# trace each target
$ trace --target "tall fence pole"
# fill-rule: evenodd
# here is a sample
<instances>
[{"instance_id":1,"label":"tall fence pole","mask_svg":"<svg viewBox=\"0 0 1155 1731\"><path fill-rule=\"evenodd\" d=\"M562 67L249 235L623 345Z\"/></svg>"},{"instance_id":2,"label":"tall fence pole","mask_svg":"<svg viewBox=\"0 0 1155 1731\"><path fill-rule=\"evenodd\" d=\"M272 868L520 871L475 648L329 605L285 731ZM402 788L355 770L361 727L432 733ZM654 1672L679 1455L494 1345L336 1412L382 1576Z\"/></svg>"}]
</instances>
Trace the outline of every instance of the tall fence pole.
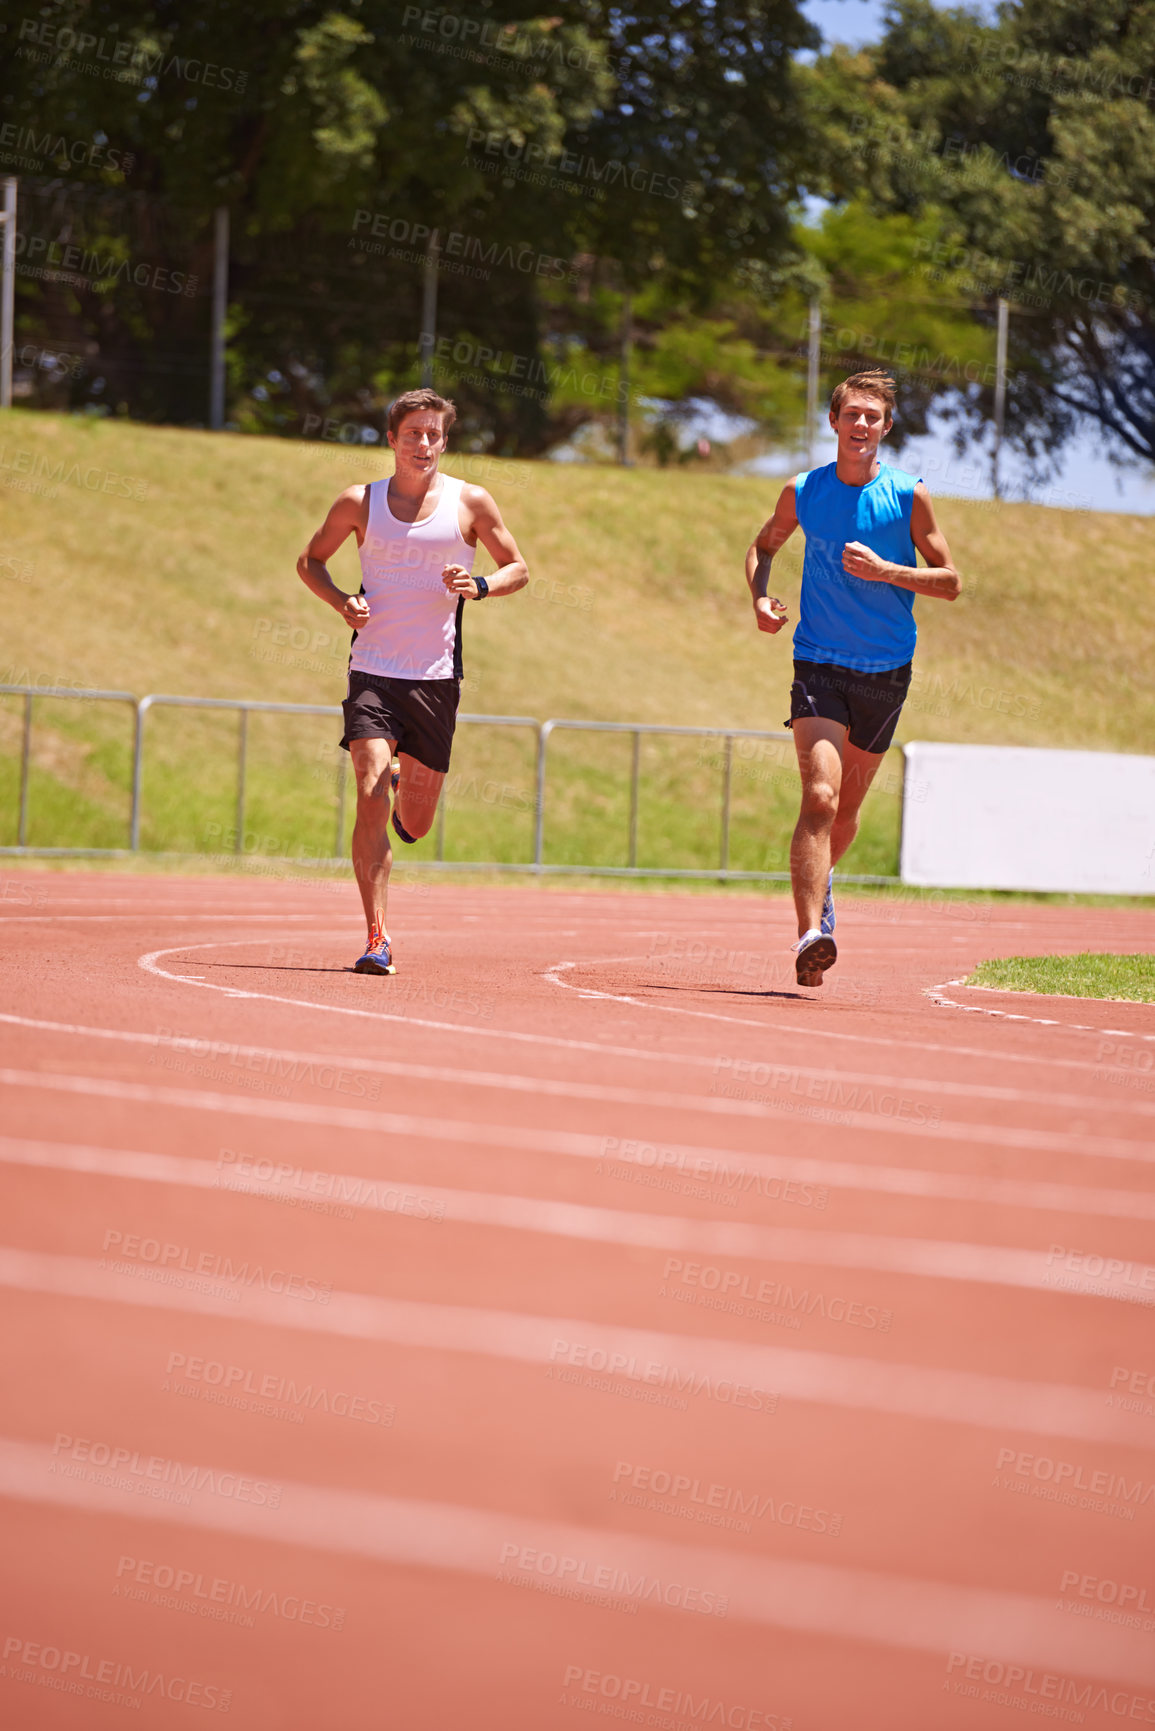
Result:
<instances>
[{"instance_id":1,"label":"tall fence pole","mask_svg":"<svg viewBox=\"0 0 1155 1731\"><path fill-rule=\"evenodd\" d=\"M635 730L633 734L631 765L629 821L628 864L632 869L637 863L639 790L641 731Z\"/></svg>"},{"instance_id":2,"label":"tall fence pole","mask_svg":"<svg viewBox=\"0 0 1155 1731\"><path fill-rule=\"evenodd\" d=\"M228 291L229 215L227 207L218 206L214 218L214 248L210 374L210 426L212 430L222 430L224 425L226 350L225 327Z\"/></svg>"},{"instance_id":3,"label":"tall fence pole","mask_svg":"<svg viewBox=\"0 0 1155 1731\"><path fill-rule=\"evenodd\" d=\"M1006 369L1009 317L1009 302L1000 296L997 303L996 371L994 406L994 446L992 458L992 488L995 499L1000 499L999 461L1004 428L1006 387Z\"/></svg>"},{"instance_id":4,"label":"tall fence pole","mask_svg":"<svg viewBox=\"0 0 1155 1731\"><path fill-rule=\"evenodd\" d=\"M25 692L21 761L18 830L17 844L21 847L27 846L28 809L33 713L33 693Z\"/></svg>"},{"instance_id":5,"label":"tall fence pole","mask_svg":"<svg viewBox=\"0 0 1155 1731\"><path fill-rule=\"evenodd\" d=\"M247 773L248 721L248 709L242 706L239 710L236 809L236 836L234 852L239 855L244 852L244 835Z\"/></svg>"},{"instance_id":6,"label":"tall fence pole","mask_svg":"<svg viewBox=\"0 0 1155 1731\"><path fill-rule=\"evenodd\" d=\"M731 806L732 780L732 758L733 738L728 734L725 738L724 750L721 838L719 864L721 871L725 872L729 865Z\"/></svg>"},{"instance_id":7,"label":"tall fence pole","mask_svg":"<svg viewBox=\"0 0 1155 1731\"><path fill-rule=\"evenodd\" d=\"M539 727L536 761L535 815L534 834L534 867L540 871L544 865L544 834L548 740L553 728L553 722L548 720Z\"/></svg>"},{"instance_id":8,"label":"tall fence pole","mask_svg":"<svg viewBox=\"0 0 1155 1731\"><path fill-rule=\"evenodd\" d=\"M819 364L821 333L821 306L818 296L812 296L809 305L809 321L807 375L806 437L805 446L806 468L811 469L813 462L813 451L817 420Z\"/></svg>"},{"instance_id":9,"label":"tall fence pole","mask_svg":"<svg viewBox=\"0 0 1155 1731\"><path fill-rule=\"evenodd\" d=\"M421 372L422 386L429 388L433 387L433 356L436 338L439 260L440 248L438 231L434 230L428 239L424 266L422 320L420 336Z\"/></svg>"},{"instance_id":10,"label":"tall fence pole","mask_svg":"<svg viewBox=\"0 0 1155 1731\"><path fill-rule=\"evenodd\" d=\"M0 220L3 226L0 253L2 257L2 275L0 279L0 408L10 408L12 403L12 375L14 340L14 300L15 278L17 179L10 176L4 179L3 209Z\"/></svg>"}]
</instances>

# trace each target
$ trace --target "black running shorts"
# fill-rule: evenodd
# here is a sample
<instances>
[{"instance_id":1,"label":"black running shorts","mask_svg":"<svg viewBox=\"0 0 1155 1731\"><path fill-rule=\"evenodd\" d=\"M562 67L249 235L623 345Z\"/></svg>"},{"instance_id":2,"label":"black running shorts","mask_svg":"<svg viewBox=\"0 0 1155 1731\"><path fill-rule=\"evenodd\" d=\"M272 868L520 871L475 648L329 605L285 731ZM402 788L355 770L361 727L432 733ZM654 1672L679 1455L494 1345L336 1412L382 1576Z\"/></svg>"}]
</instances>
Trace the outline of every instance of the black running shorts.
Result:
<instances>
[{"instance_id":1,"label":"black running shorts","mask_svg":"<svg viewBox=\"0 0 1155 1731\"><path fill-rule=\"evenodd\" d=\"M340 744L346 748L355 739L393 738L399 752L407 754L437 773L448 773L461 684L457 679L411 680L379 676L350 669L347 698L343 701L344 734Z\"/></svg>"},{"instance_id":2,"label":"black running shorts","mask_svg":"<svg viewBox=\"0 0 1155 1731\"><path fill-rule=\"evenodd\" d=\"M790 717L785 726L803 718L816 717L831 720L846 726L850 743L864 752L883 753L890 747L911 680L912 664L886 671L865 673L839 665L795 659L790 698Z\"/></svg>"}]
</instances>

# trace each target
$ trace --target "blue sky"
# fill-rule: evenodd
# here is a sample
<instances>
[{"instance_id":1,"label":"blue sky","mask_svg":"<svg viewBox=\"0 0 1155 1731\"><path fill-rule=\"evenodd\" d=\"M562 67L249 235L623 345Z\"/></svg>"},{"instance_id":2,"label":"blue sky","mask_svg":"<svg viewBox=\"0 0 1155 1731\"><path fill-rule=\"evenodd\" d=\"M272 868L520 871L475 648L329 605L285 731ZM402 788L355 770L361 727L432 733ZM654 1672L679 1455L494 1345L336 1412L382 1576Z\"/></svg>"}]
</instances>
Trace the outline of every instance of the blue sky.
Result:
<instances>
[{"instance_id":1,"label":"blue sky","mask_svg":"<svg viewBox=\"0 0 1155 1731\"><path fill-rule=\"evenodd\" d=\"M1078 508L1155 514L1155 474L1149 470L1117 470L1107 455L1108 434L1092 433L1073 441L1064 451L1063 470L1057 483L1032 491L1039 501ZM990 498L989 457L976 447L960 461L945 438L931 438L907 445L898 461L902 468L923 473L932 491ZM821 29L828 43L836 41L855 47L877 39L883 29L884 0L801 0L801 11ZM1028 479L1024 467L1007 458L1002 465L1005 495L1020 497ZM815 463L834 460L834 440L816 442ZM981 4L974 9L989 14L992 8Z\"/></svg>"}]
</instances>

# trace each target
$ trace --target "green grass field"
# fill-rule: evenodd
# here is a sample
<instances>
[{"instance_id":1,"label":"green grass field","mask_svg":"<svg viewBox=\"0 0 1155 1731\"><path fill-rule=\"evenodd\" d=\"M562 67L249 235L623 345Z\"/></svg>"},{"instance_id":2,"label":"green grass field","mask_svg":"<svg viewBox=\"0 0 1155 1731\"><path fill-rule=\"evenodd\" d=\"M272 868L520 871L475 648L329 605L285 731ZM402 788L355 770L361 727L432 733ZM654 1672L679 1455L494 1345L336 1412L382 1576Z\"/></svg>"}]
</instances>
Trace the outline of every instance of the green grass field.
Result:
<instances>
[{"instance_id":1,"label":"green grass field","mask_svg":"<svg viewBox=\"0 0 1155 1731\"><path fill-rule=\"evenodd\" d=\"M1155 1002L1155 954L1080 954L1069 956L1011 957L983 961L964 983L998 990L1058 995L1113 1001Z\"/></svg>"},{"instance_id":2,"label":"green grass field","mask_svg":"<svg viewBox=\"0 0 1155 1731\"><path fill-rule=\"evenodd\" d=\"M389 460L334 445L209 434L17 411L0 415L0 592L7 596L2 682L336 704L342 695L347 631L296 579L295 557L341 487L378 475ZM529 562L532 586L517 597L466 611L463 712L780 729L791 672L789 631L769 640L754 631L742 574L743 551L773 505L779 484L712 474L524 463L461 455L445 467L491 487ZM941 501L940 518L968 587L955 605L919 600L920 650L900 736L1155 752L1155 620L1147 603L1146 519ZM122 846L126 840L131 753L128 707L38 699L28 838L33 845ZM250 724L245 849L254 854L319 856L335 852L341 760L334 720L255 716ZM142 843L151 850L232 851L236 716L161 709L150 717ZM445 857L515 861L529 857L534 786L531 735L489 727L461 728L446 800ZM621 865L627 862L629 739L561 731L552 742L546 859L553 863ZM718 742L668 739L643 742L637 863L711 867L717 863L722 769ZM730 865L747 870L783 870L797 795L789 740L735 746ZM881 771L846 871L887 873L896 870L901 762L895 753ZM0 844L15 842L20 705L0 698ZM801 537L778 560L775 586L796 617ZM357 556L349 543L333 562L336 579L357 588ZM430 857L435 837L406 855Z\"/></svg>"}]
</instances>

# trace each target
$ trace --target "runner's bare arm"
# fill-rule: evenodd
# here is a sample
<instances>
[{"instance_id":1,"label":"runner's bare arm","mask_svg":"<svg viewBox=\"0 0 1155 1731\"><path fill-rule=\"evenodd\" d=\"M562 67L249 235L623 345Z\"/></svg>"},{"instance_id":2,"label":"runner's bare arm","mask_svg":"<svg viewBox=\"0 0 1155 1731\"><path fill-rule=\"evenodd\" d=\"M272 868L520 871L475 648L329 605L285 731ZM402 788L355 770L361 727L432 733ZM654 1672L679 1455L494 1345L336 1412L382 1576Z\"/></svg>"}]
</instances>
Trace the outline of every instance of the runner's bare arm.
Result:
<instances>
[{"instance_id":1,"label":"runner's bare arm","mask_svg":"<svg viewBox=\"0 0 1155 1731\"><path fill-rule=\"evenodd\" d=\"M529 581L528 570L512 534L504 523L499 509L487 490L477 485L465 485L461 496L469 519L469 538L474 545L479 540L498 568L486 579L489 596L510 594L524 587ZM446 565L441 579L449 591L474 599L479 593L473 577L461 565Z\"/></svg>"},{"instance_id":2,"label":"runner's bare arm","mask_svg":"<svg viewBox=\"0 0 1155 1731\"><path fill-rule=\"evenodd\" d=\"M347 488L333 504L322 527L316 532L297 561L297 574L316 597L332 606L352 628L359 629L367 623L370 615L369 604L362 595L348 595L334 583L325 564L351 533L360 538L364 527L366 487L361 483Z\"/></svg>"},{"instance_id":3,"label":"runner's bare arm","mask_svg":"<svg viewBox=\"0 0 1155 1731\"><path fill-rule=\"evenodd\" d=\"M774 635L780 630L787 617L784 602L767 594L772 559L798 525L796 510L795 478L791 478L782 489L774 511L747 552L746 561L746 576L753 602L758 629Z\"/></svg>"},{"instance_id":4,"label":"runner's bare arm","mask_svg":"<svg viewBox=\"0 0 1155 1731\"><path fill-rule=\"evenodd\" d=\"M929 493L924 483L919 482L913 496L911 514L911 536L918 551L926 561L926 568L900 566L883 560L860 542L847 543L842 556L843 568L850 574L868 580L880 581L929 597L955 600L961 592L961 580L954 566L946 539L937 523Z\"/></svg>"}]
</instances>

